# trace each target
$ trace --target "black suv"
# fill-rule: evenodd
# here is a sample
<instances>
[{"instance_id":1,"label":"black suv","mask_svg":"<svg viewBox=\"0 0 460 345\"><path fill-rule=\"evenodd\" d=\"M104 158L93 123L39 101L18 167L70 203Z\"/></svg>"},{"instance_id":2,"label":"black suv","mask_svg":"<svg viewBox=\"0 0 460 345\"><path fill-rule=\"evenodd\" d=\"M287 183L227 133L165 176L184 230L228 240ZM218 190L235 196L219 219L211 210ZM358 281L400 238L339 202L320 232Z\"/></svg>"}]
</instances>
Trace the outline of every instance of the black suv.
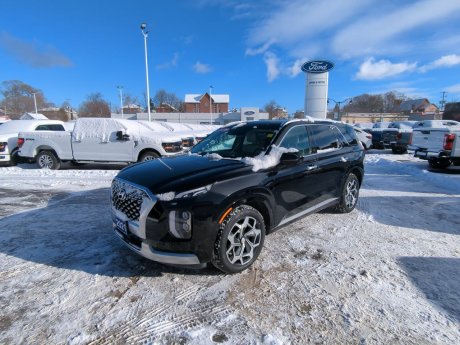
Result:
<instances>
[{"instance_id":1,"label":"black suv","mask_svg":"<svg viewBox=\"0 0 460 345\"><path fill-rule=\"evenodd\" d=\"M194 147L188 155L157 159L125 168L113 180L111 191L112 215L115 233L133 250L143 256L158 262L187 265L197 265L210 262L223 271L230 273L240 272L250 266L261 252L266 234L303 216L330 207L343 213L352 211L356 205L364 172L363 164L364 150L351 126L336 122L295 120L291 121L260 121L232 123L215 131Z\"/></svg>"}]
</instances>

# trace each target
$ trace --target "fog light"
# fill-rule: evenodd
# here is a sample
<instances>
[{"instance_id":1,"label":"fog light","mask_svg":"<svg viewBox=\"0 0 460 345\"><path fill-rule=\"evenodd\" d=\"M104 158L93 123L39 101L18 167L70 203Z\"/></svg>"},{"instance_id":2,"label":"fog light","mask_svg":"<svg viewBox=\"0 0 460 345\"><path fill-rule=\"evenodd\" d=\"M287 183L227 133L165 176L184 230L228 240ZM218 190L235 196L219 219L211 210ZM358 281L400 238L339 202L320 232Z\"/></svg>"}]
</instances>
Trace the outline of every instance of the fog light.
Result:
<instances>
[{"instance_id":1,"label":"fog light","mask_svg":"<svg viewBox=\"0 0 460 345\"><path fill-rule=\"evenodd\" d=\"M172 235L176 237L176 238L187 239L191 238L191 213L188 211L171 211L169 214L169 229Z\"/></svg>"}]
</instances>

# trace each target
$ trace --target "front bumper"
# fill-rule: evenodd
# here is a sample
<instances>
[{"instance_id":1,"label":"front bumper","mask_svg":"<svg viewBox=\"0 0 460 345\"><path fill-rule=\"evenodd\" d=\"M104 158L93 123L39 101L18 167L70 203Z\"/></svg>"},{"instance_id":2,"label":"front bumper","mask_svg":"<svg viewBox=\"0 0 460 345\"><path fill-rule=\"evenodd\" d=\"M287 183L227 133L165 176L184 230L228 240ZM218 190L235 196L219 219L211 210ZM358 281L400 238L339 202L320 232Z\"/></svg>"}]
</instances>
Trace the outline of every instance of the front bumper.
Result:
<instances>
[{"instance_id":1,"label":"front bumper","mask_svg":"<svg viewBox=\"0 0 460 345\"><path fill-rule=\"evenodd\" d=\"M0 162L5 163L9 163L11 159L10 155L2 152L0 152Z\"/></svg>"},{"instance_id":2,"label":"front bumper","mask_svg":"<svg viewBox=\"0 0 460 345\"><path fill-rule=\"evenodd\" d=\"M155 247L152 240L148 239L147 228L147 223L153 223L148 218L150 212L158 201L156 197L142 187L133 185L122 181L123 184L129 185L129 188L135 188L141 191L143 198L139 213L133 216L131 207L121 207L125 212L114 206L113 198L114 192L112 186L112 196L111 211L114 231L127 247L138 254L148 259L163 263L179 265L197 265L201 263L197 255L193 253L187 253L171 250L162 250Z\"/></svg>"}]
</instances>

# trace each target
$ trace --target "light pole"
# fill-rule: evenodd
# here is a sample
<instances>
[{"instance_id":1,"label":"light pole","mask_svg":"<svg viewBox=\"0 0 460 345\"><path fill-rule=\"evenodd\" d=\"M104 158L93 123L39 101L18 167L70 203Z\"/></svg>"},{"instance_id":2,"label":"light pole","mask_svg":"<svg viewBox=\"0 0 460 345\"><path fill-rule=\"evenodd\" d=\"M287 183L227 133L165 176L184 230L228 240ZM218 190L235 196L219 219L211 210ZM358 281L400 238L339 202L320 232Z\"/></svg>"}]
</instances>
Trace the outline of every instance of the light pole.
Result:
<instances>
[{"instance_id":1,"label":"light pole","mask_svg":"<svg viewBox=\"0 0 460 345\"><path fill-rule=\"evenodd\" d=\"M141 30L144 37L145 58L146 78L146 84L147 100L148 118L149 122L151 121L150 104L149 86L148 71L148 60L147 47L147 43L148 31L146 30L147 24L142 22L141 26Z\"/></svg>"},{"instance_id":2,"label":"light pole","mask_svg":"<svg viewBox=\"0 0 460 345\"><path fill-rule=\"evenodd\" d=\"M338 106L338 121L341 121L341 117L340 108L342 104L348 102L347 104L352 104L353 102L353 98L346 98L346 99L341 101L337 101L331 98L328 98L327 101L328 104L331 100L332 101Z\"/></svg>"},{"instance_id":3,"label":"light pole","mask_svg":"<svg viewBox=\"0 0 460 345\"><path fill-rule=\"evenodd\" d=\"M120 98L120 104L121 114L122 120L124 116L123 111L123 94L122 92L123 86L117 86L118 90L119 90Z\"/></svg>"},{"instance_id":4,"label":"light pole","mask_svg":"<svg viewBox=\"0 0 460 345\"><path fill-rule=\"evenodd\" d=\"M35 112L36 115L38 113L37 104L36 97L36 93L32 93L34 98Z\"/></svg>"},{"instance_id":5,"label":"light pole","mask_svg":"<svg viewBox=\"0 0 460 345\"><path fill-rule=\"evenodd\" d=\"M212 84L209 88L210 104L210 111L211 123L210 123L212 126L213 122L213 118L212 103L212 88L213 88Z\"/></svg>"}]
</instances>

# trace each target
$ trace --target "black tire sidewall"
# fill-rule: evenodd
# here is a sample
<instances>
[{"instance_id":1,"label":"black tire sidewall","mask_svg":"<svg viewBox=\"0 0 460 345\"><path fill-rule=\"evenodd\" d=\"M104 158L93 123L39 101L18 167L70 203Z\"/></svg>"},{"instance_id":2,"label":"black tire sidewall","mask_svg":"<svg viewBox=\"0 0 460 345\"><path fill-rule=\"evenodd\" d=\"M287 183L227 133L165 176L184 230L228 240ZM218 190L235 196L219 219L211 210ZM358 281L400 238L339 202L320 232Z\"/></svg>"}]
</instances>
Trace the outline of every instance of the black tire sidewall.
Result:
<instances>
[{"instance_id":1,"label":"black tire sidewall","mask_svg":"<svg viewBox=\"0 0 460 345\"><path fill-rule=\"evenodd\" d=\"M41 169L45 169L47 167L44 167L40 166L39 161L40 157L46 155L50 157L53 163L53 166L49 169L51 170L55 170L59 169L60 165L60 163L58 159L52 152L48 151L41 151L37 156L36 161L37 159L37 164Z\"/></svg>"},{"instance_id":2,"label":"black tire sidewall","mask_svg":"<svg viewBox=\"0 0 460 345\"><path fill-rule=\"evenodd\" d=\"M266 232L265 223L261 214L254 208L250 206L244 205L236 208L230 213L220 227L218 235L214 246L213 263L217 268L227 273L238 273L246 269L256 261L262 250ZM255 218L259 224L261 231L261 237L259 246L254 249L254 256L249 262L244 265L230 263L227 257L226 250L227 238L235 223L247 216Z\"/></svg>"},{"instance_id":3,"label":"black tire sidewall","mask_svg":"<svg viewBox=\"0 0 460 345\"><path fill-rule=\"evenodd\" d=\"M160 157L160 155L159 155L154 152L146 152L142 154L139 159L139 162L144 162L146 157L154 157L155 159Z\"/></svg>"},{"instance_id":4,"label":"black tire sidewall","mask_svg":"<svg viewBox=\"0 0 460 345\"><path fill-rule=\"evenodd\" d=\"M349 173L347 177L344 182L342 189L340 202L336 209L338 212L343 213L348 213L352 211L356 206L358 202L359 196L360 183L357 177L354 173ZM351 179L357 180L356 181L358 188L358 193L356 197L356 201L353 207L348 207L346 204L346 192L347 186Z\"/></svg>"}]
</instances>

